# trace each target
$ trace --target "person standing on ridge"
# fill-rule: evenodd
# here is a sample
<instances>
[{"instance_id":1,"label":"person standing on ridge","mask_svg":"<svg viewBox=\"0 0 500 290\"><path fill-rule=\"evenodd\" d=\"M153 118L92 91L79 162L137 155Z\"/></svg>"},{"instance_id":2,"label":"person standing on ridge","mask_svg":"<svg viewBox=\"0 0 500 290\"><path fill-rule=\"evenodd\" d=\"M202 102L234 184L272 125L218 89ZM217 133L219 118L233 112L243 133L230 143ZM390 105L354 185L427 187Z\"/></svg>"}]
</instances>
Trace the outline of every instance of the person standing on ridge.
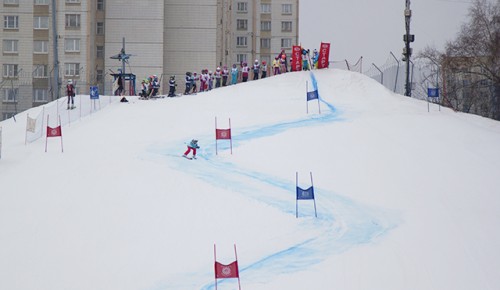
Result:
<instances>
[{"instance_id":1,"label":"person standing on ridge","mask_svg":"<svg viewBox=\"0 0 500 290\"><path fill-rule=\"evenodd\" d=\"M67 84L66 88L68 100L67 101L67 109L73 109L75 108L74 104L75 88L71 79L70 78L67 82Z\"/></svg>"}]
</instances>

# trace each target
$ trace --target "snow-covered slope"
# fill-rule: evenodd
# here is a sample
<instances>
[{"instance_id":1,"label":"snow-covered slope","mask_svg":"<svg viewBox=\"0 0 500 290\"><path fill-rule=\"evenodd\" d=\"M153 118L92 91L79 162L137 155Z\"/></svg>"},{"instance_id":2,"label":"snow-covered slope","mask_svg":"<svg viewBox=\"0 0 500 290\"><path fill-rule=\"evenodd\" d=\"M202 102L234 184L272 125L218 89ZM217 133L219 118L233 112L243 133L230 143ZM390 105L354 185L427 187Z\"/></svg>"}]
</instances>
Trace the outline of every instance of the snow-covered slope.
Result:
<instances>
[{"instance_id":1,"label":"snow-covered slope","mask_svg":"<svg viewBox=\"0 0 500 290\"><path fill-rule=\"evenodd\" d=\"M242 289L500 289L500 232L497 225L500 220L500 122L432 106L427 112L427 103L391 93L374 81L360 74L331 69L322 71L291 73L189 96L146 101L131 96L126 104L115 102L99 111L63 127L64 154L60 149L60 138L49 138L45 154L45 137L24 146L26 112L0 123L3 133L2 158L0 162L0 290L113 290L214 289L214 243L217 247L217 261L227 264L234 260L234 243L237 249ZM310 200L299 201L297 219L295 197L296 173L300 188L311 186L311 172L313 178L318 218L314 218L314 203ZM181 158L187 141L197 138L201 147L196 161ZM228 128L230 118L232 133L232 155L229 140L215 141L215 117L219 128ZM305 102L306 85L311 91L316 83L319 90L321 115L316 101ZM218 280L218 289L238 289L237 279Z\"/></svg>"}]
</instances>

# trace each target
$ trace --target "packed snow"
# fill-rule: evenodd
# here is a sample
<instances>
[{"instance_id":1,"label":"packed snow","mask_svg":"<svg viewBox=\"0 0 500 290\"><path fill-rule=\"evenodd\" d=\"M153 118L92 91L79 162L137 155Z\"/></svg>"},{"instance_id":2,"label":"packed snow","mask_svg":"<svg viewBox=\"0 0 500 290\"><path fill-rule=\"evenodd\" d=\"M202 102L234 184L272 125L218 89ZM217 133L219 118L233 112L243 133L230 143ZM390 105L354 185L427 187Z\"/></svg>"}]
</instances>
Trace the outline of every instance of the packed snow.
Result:
<instances>
[{"instance_id":1,"label":"packed snow","mask_svg":"<svg viewBox=\"0 0 500 290\"><path fill-rule=\"evenodd\" d=\"M238 259L241 289L267 290L286 289L394 289L500 289L500 122L457 112L436 105L394 94L373 80L357 73L333 69L317 71L289 73L187 96L149 100L128 97L129 103L120 103L113 97L101 96L101 102L107 106L94 106L91 114L81 114L81 103L90 103L88 95L77 96L77 110L57 110L63 120L62 137L26 139L27 114L38 117L37 126L45 129L48 107L60 107L66 99L47 105L47 109L35 108L2 122L2 141L0 165L0 290L126 290L215 289L214 266L214 244L217 261L226 265ZM199 139L198 159L190 160L180 157L191 139ZM315 200L296 200L296 185L302 188L314 187ZM217 290L238 289L238 279L217 279ZM231 128L232 140L215 140L215 121L219 129ZM306 90L318 89L320 100L306 101ZM53 112L48 125L56 127L58 118Z\"/></svg>"}]
</instances>

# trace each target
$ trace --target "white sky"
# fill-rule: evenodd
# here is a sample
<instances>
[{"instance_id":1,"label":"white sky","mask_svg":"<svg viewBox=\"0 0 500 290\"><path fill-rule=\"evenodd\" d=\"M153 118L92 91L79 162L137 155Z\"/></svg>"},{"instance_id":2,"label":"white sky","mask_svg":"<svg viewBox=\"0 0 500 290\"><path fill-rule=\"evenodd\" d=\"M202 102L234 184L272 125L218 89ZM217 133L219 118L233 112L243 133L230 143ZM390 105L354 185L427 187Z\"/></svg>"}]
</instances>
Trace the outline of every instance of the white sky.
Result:
<instances>
[{"instance_id":1,"label":"white sky","mask_svg":"<svg viewBox=\"0 0 500 290\"><path fill-rule=\"evenodd\" d=\"M304 47L318 48L321 41L332 43L331 54L334 60L347 60L353 63L362 55L365 68L373 62L377 65L382 65L390 55L390 50L400 59L404 47L403 36L405 32L404 16L405 0L351 0L347 1L329 0L301 0L300 5L299 37ZM419 0L411 2L412 18L411 33L415 35L415 41L412 45L414 54L427 46L433 46L442 50L446 42L454 39L459 30L462 23L466 22L470 1L464 0Z\"/></svg>"}]
</instances>

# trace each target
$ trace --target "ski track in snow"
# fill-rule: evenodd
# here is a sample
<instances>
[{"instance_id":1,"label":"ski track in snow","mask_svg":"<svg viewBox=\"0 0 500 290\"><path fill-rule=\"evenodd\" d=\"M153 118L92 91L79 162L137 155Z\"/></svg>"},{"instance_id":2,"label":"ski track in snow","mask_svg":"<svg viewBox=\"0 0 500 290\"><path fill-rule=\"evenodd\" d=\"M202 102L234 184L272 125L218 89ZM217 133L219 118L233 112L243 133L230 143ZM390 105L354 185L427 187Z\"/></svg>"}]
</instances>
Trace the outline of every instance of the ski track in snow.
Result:
<instances>
[{"instance_id":1,"label":"ski track in snow","mask_svg":"<svg viewBox=\"0 0 500 290\"><path fill-rule=\"evenodd\" d=\"M313 204L299 203L299 219L302 226L314 229L318 234L314 237L307 237L301 242L252 262L247 265L239 265L240 277L250 277L263 283L270 281L280 274L305 270L331 256L342 252L354 246L370 242L397 226L397 217L392 213L355 202L334 192L315 186L316 199L318 218L314 218ZM262 173L238 167L234 164L215 158L215 144L211 144L204 148L197 160L191 162L201 162L204 166L194 166L176 154L169 154L164 152L177 152L180 140L150 146L150 152L156 156L160 155L169 159L168 164L177 170L181 170L199 178L208 183L243 195L248 198L255 199L287 214L295 215L295 208L290 206L290 200L295 201L295 183ZM241 142L263 137L273 136L291 129L325 123L342 121L336 108L320 97L320 102L327 106L329 110L307 118L275 124L249 128L238 131L233 129L233 147L238 147ZM200 287L193 279L193 273L186 273L186 277L177 277L176 281L163 281L150 289L155 290L175 289L191 287L195 288ZM255 181L273 188L273 190L264 192L253 187ZM200 290L215 290L214 280L201 286ZM218 279L218 286L234 282L233 279ZM311 71L313 89L317 89L317 82ZM229 150L228 145L219 144L220 150ZM202 136L208 140L212 135ZM204 274L214 275L207 270Z\"/></svg>"}]
</instances>

